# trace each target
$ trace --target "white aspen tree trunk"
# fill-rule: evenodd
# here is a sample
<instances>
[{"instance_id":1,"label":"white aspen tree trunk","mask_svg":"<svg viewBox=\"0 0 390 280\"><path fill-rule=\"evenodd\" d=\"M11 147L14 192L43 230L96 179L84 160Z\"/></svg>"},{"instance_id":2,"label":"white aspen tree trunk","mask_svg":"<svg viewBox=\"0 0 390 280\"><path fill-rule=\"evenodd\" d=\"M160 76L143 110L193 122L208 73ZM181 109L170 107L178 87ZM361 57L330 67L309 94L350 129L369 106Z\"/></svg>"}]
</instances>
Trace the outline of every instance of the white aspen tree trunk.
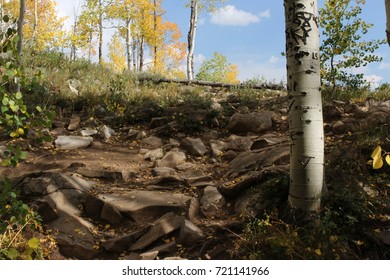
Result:
<instances>
[{"instance_id":1,"label":"white aspen tree trunk","mask_svg":"<svg viewBox=\"0 0 390 280\"><path fill-rule=\"evenodd\" d=\"M126 24L127 28L126 37L126 48L127 64L128 70L131 71L132 57L132 45L131 28L131 18L128 18Z\"/></svg>"},{"instance_id":2,"label":"white aspen tree trunk","mask_svg":"<svg viewBox=\"0 0 390 280\"><path fill-rule=\"evenodd\" d=\"M190 28L188 34L188 43L187 64L187 79L189 80L193 80L194 74L194 58L195 42L197 26L198 16L198 0L191 0L190 8L191 10L190 24Z\"/></svg>"},{"instance_id":3,"label":"white aspen tree trunk","mask_svg":"<svg viewBox=\"0 0 390 280\"><path fill-rule=\"evenodd\" d=\"M324 141L322 107L321 92L318 17L317 0L284 0L286 25L287 84L290 103L289 110L289 119L291 146L290 163L290 179L289 202L292 207L307 211L319 211L324 179Z\"/></svg>"},{"instance_id":4,"label":"white aspen tree trunk","mask_svg":"<svg viewBox=\"0 0 390 280\"><path fill-rule=\"evenodd\" d=\"M103 61L103 5L102 0L99 0L98 4L99 6L99 41L98 56L98 60L100 65L102 65Z\"/></svg>"},{"instance_id":5,"label":"white aspen tree trunk","mask_svg":"<svg viewBox=\"0 0 390 280\"><path fill-rule=\"evenodd\" d=\"M390 0L385 0L386 17L386 28L387 40L390 46Z\"/></svg>"},{"instance_id":6,"label":"white aspen tree trunk","mask_svg":"<svg viewBox=\"0 0 390 280\"><path fill-rule=\"evenodd\" d=\"M34 0L34 16L33 31L32 33L30 46L32 47L34 45L34 41L36 36L38 23L38 4L37 0Z\"/></svg>"}]
</instances>

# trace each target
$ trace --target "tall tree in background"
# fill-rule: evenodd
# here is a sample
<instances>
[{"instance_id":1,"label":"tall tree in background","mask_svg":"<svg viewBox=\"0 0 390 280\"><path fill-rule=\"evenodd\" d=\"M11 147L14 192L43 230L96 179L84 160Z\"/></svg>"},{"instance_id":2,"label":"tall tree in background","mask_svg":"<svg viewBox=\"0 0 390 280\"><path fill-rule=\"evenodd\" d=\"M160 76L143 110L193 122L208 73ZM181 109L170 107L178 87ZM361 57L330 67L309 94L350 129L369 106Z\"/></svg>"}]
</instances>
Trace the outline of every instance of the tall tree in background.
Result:
<instances>
[{"instance_id":1,"label":"tall tree in background","mask_svg":"<svg viewBox=\"0 0 390 280\"><path fill-rule=\"evenodd\" d=\"M121 41L121 36L117 33L115 34L114 34L108 46L109 47L108 52L109 63L108 64L111 70L119 74L123 72L126 68L126 57L123 45Z\"/></svg>"},{"instance_id":2,"label":"tall tree in background","mask_svg":"<svg viewBox=\"0 0 390 280\"><path fill-rule=\"evenodd\" d=\"M290 100L289 120L291 144L290 165L290 177L289 202L292 207L308 211L314 211L319 210L324 179L324 141L322 107L321 92L319 40L317 0L284 0L286 29L287 84L288 95Z\"/></svg>"},{"instance_id":3,"label":"tall tree in background","mask_svg":"<svg viewBox=\"0 0 390 280\"><path fill-rule=\"evenodd\" d=\"M340 86L358 88L367 83L362 73L356 73L358 69L363 67L370 63L382 61L380 56L374 54L381 44L386 42L383 40L362 40L362 35L367 34L372 25L362 20L359 16L362 12L362 7L366 1L364 0L326 0L324 7L320 9L320 25L322 29L322 35L323 41L320 48L321 56L322 78L325 85L329 86L332 97Z\"/></svg>"},{"instance_id":4,"label":"tall tree in background","mask_svg":"<svg viewBox=\"0 0 390 280\"><path fill-rule=\"evenodd\" d=\"M90 50L89 51L89 59L93 52L91 49L92 47L92 41L94 36L96 35L98 40L98 56L99 64L102 64L103 60L103 34L105 15L106 4L104 0L85 0L80 17L80 28L84 33L88 34Z\"/></svg>"},{"instance_id":5,"label":"tall tree in background","mask_svg":"<svg viewBox=\"0 0 390 280\"><path fill-rule=\"evenodd\" d=\"M196 76L196 80L201 80L213 82L237 83L238 83L237 74L238 76L238 70L237 65L232 64L228 62L226 57L219 53L215 52L212 58L204 61L201 66Z\"/></svg>"},{"instance_id":6,"label":"tall tree in background","mask_svg":"<svg viewBox=\"0 0 390 280\"><path fill-rule=\"evenodd\" d=\"M194 74L194 55L195 51L196 35L198 23L199 16L202 11L207 11L211 12L215 9L217 2L223 2L226 0L190 0L188 5L190 8L190 22L188 36L188 43L187 48L188 46L187 59L187 80L193 80Z\"/></svg>"},{"instance_id":7,"label":"tall tree in background","mask_svg":"<svg viewBox=\"0 0 390 280\"><path fill-rule=\"evenodd\" d=\"M25 2L25 8L23 32L25 40L25 45L28 46L37 51L41 51L47 48L56 48L62 46L65 42L65 33L63 29L63 25L66 19L65 17L60 17L57 13L55 0L30 0ZM9 1L4 1L3 6L4 12L14 18L19 18L20 10L20 0L11 0Z\"/></svg>"}]
</instances>

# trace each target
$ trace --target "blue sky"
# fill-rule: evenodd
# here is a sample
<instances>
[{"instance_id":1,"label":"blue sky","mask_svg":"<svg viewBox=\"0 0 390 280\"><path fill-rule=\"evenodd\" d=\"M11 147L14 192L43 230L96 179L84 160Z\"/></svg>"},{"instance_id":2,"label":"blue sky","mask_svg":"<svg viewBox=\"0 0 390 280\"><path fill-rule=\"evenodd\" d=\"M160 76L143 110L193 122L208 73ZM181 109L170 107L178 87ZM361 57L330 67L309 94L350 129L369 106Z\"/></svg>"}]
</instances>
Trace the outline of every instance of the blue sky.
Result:
<instances>
[{"instance_id":1,"label":"blue sky","mask_svg":"<svg viewBox=\"0 0 390 280\"><path fill-rule=\"evenodd\" d=\"M215 51L226 56L229 62L237 64L240 72L239 79L243 81L252 78L264 78L270 81L278 82L285 79L285 59L281 54L284 50L285 43L284 24L284 9L282 0L228 0L213 14L205 12L200 16L200 22L197 33L195 54L196 58L196 69L204 59L210 59ZM375 25L367 35L367 39L385 39L385 12L383 0L368 0L361 16L364 20ZM383 57L383 61L379 63L374 63L358 71L365 74L367 79L378 85L386 82L390 84L390 46L383 45L377 50L377 54ZM169 21L177 23L183 34L182 40L185 42L188 30L190 10L184 6L187 0L163 0L163 5L166 11L165 18ZM79 0L57 0L58 8L62 15L73 16L73 6L78 6ZM318 0L319 6L323 5L324 0ZM106 38L110 35L107 31Z\"/></svg>"}]
</instances>

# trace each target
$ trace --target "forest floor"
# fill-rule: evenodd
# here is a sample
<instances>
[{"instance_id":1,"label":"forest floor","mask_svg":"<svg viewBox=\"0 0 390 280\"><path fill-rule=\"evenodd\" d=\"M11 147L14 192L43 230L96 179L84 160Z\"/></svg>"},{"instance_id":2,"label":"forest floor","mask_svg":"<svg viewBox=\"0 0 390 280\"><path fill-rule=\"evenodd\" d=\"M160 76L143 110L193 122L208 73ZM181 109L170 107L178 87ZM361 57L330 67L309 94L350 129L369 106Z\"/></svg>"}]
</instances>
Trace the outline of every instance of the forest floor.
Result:
<instances>
[{"instance_id":1,"label":"forest floor","mask_svg":"<svg viewBox=\"0 0 390 280\"><path fill-rule=\"evenodd\" d=\"M111 127L116 134L106 138L101 133L93 136L93 142L87 147L68 150L59 148L54 142L36 146L28 140L22 140L18 143L28 150L30 157L15 168L1 168L0 177L10 177L42 217L46 233L53 235L60 250L50 258L83 259L164 259L169 258L202 259L274 258L289 259L389 259L390 230L389 167L374 171L369 162L371 153L377 144L390 148L390 143L385 142L390 118L390 107L385 103L370 104L364 103L333 102L324 107L326 152L327 193L319 218L304 225L299 220L283 217L288 188L288 172L289 150L287 114L287 98L283 95L262 100L254 110L243 105L233 97L220 99L214 102L214 109L233 108L231 114L202 120L195 130L177 127L177 113L175 109L167 115L151 118L150 123L136 124L117 123L106 117L92 119L81 112L58 118L49 133L55 141L60 136L81 136L81 131L88 129L100 130L103 125ZM189 114L194 121L198 116L197 108L191 108ZM235 115L242 117L237 124L232 123ZM253 125L253 116L262 121ZM70 130L69 123L76 125Z\"/></svg>"}]
</instances>

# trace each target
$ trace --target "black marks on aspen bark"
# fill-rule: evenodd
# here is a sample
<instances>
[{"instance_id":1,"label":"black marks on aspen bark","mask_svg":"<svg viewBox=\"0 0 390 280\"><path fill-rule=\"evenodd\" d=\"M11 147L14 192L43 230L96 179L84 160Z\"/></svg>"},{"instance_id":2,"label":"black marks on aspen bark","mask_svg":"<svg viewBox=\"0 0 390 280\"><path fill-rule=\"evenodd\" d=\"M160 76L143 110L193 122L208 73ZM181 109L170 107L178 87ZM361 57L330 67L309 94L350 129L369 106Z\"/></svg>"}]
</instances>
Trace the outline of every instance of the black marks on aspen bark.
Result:
<instances>
[{"instance_id":1,"label":"black marks on aspen bark","mask_svg":"<svg viewBox=\"0 0 390 280\"><path fill-rule=\"evenodd\" d=\"M314 157L303 156L305 157L301 160L299 160L299 161L303 168L306 168L312 159L314 159Z\"/></svg>"},{"instance_id":2,"label":"black marks on aspen bark","mask_svg":"<svg viewBox=\"0 0 390 280\"><path fill-rule=\"evenodd\" d=\"M304 11L306 10L305 5L299 3L291 6L288 13L290 18L288 19L292 21L292 26L290 30L286 30L287 39L295 41L296 44L301 44L307 45L307 38L311 37L309 35L312 30L311 24L312 24L313 20L318 27L317 17L313 13ZM288 44L291 50L292 43ZM314 2L310 5L314 6Z\"/></svg>"}]
</instances>

